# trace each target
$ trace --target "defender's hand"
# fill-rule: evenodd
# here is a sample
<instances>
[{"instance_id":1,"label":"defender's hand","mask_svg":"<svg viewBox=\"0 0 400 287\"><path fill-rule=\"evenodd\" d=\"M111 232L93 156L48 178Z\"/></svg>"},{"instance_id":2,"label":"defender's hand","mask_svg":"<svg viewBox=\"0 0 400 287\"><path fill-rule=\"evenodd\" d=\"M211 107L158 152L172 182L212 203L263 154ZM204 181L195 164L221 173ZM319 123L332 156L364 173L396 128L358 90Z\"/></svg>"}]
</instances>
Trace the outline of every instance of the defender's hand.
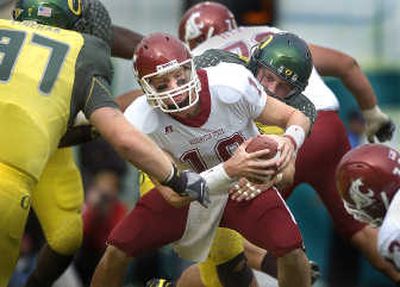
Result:
<instances>
[{"instance_id":1,"label":"defender's hand","mask_svg":"<svg viewBox=\"0 0 400 287\"><path fill-rule=\"evenodd\" d=\"M283 175L280 173L274 176L273 176L267 181L261 184L256 184L250 181L245 178L241 178L228 192L231 199L239 202L243 200L248 201L253 199L259 195L264 191L270 188L275 184L281 181Z\"/></svg>"},{"instance_id":2,"label":"defender's hand","mask_svg":"<svg viewBox=\"0 0 400 287\"><path fill-rule=\"evenodd\" d=\"M391 139L395 130L395 126L391 119L384 113L380 110L378 106L375 106L374 108L367 110L362 111L364 117L366 121L366 133L368 141L371 143L375 142L375 136L381 142L387 141Z\"/></svg>"},{"instance_id":3,"label":"defender's hand","mask_svg":"<svg viewBox=\"0 0 400 287\"><path fill-rule=\"evenodd\" d=\"M181 196L189 196L191 199L196 200L205 207L209 207L208 206L210 202L209 195L209 191L205 179L198 174L187 170L185 171L179 172L175 165L172 173L166 181L161 184L168 186L173 189L177 193Z\"/></svg>"},{"instance_id":4,"label":"defender's hand","mask_svg":"<svg viewBox=\"0 0 400 287\"><path fill-rule=\"evenodd\" d=\"M208 206L211 202L209 198L209 190L206 184L206 183L205 179L198 174L193 172L189 171L186 170L181 173L181 177L186 177L186 183L187 181L185 192L183 195L184 196L186 195L193 199L198 201L201 205L207 208Z\"/></svg>"}]
</instances>

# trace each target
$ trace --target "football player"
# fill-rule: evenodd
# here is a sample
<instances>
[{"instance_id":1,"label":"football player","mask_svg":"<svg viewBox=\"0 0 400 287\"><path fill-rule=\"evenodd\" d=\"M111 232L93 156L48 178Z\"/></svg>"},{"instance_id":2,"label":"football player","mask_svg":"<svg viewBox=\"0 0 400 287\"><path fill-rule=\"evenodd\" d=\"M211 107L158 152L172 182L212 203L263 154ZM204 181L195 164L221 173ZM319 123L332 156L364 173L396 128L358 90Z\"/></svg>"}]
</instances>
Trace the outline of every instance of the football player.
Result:
<instances>
[{"instance_id":1,"label":"football player","mask_svg":"<svg viewBox=\"0 0 400 287\"><path fill-rule=\"evenodd\" d=\"M252 74L241 65L226 63L195 71L192 57L187 47L172 35L156 33L144 38L137 48L134 57L134 72L145 94L134 101L124 113L129 121L153 138L178 164L203 173L209 177L211 204L207 211L195 202L177 202L167 189L158 186L141 198L128 217L115 228L109 238L109 245L93 276L92 286L121 286L124 272L129 261L142 252L173 242L178 253L185 258L198 261L206 257L217 226L222 226L238 230L246 237L269 250L278 257L279 279L281 286L310 286L308 261L302 248L302 241L296 223L275 188L270 188L252 201L240 203L228 199L228 186L237 178L270 175L285 167L302 144L310 128L310 120L300 112L267 95ZM275 137L280 146L281 158L272 160L254 160L254 154L249 155L244 151L247 139L258 134L254 119L264 123L268 122L285 128L284 135ZM246 269L242 273L243 259L239 257L236 268L239 276L227 286L248 286L255 283Z\"/></svg>"},{"instance_id":2,"label":"football player","mask_svg":"<svg viewBox=\"0 0 400 287\"><path fill-rule=\"evenodd\" d=\"M400 155L399 151L387 146L379 144L367 144L349 151L342 159L339 164L336 173L336 181L337 187L342 198L346 209L355 219L374 226L379 227L378 240L378 247L379 253L400 271L400 226L399 222L400 200Z\"/></svg>"},{"instance_id":3,"label":"football player","mask_svg":"<svg viewBox=\"0 0 400 287\"><path fill-rule=\"evenodd\" d=\"M28 0L17 1L14 16L17 21L0 20L1 50L3 55L0 72L0 92L2 96L0 100L0 127L5 139L0 141L0 171L1 175L0 190L0 208L2 215L0 221L0 286L6 286L19 254L19 246L32 199L32 193L50 159L56 150L62 136L72 124L77 112L82 110L93 125L121 154L134 164L145 169L162 182L168 185L181 194L202 194L201 201L207 195L203 179L194 173L183 172L179 174L176 168L160 149L151 140L128 123L111 98L109 84L111 69L109 48L103 41L95 37L66 30L71 28L82 17L82 1L52 0L46 1ZM189 187L192 182L199 185ZM57 17L52 17L53 13L57 13ZM68 232L65 227L61 232Z\"/></svg>"},{"instance_id":4,"label":"football player","mask_svg":"<svg viewBox=\"0 0 400 287\"><path fill-rule=\"evenodd\" d=\"M340 159L349 149L349 145L344 126L338 116L339 103L336 97L333 93L323 82L318 72L325 76L337 76L351 92L356 99L362 111L367 123L367 137L371 142L376 138L380 141L390 140L394 131L394 124L378 107L376 98L372 87L354 59L347 55L338 51L310 44L314 67L309 82L305 89L304 94L315 106L318 112L317 118L311 135L300 150L296 162L295 182L292 188L282 191L285 198L289 196L294 188L301 183L305 182L310 184L318 193L331 214L338 232L364 253L368 260L379 270L386 274L395 281L400 281L400 274L379 256L374 242L377 237L377 230L354 220L345 212L334 184L334 175L335 169ZM190 8L182 18L179 27L179 37L191 47L194 54L198 55L209 49L222 49L235 53L245 60L252 59L249 67L255 74L259 65L269 67L274 75L283 76L278 66L270 63L275 60L273 51L269 52L273 45L258 46L257 53L251 51L259 42L281 31L274 27L265 26L245 27L237 27L233 14L223 5L211 2L203 2ZM250 264L257 269L267 270L270 259L266 253L255 247L251 250L252 244L246 244ZM282 97L276 92L276 97L288 103L296 101L296 97L288 95ZM321 162L320 158L329 156L329 160ZM213 276L201 275L204 280ZM268 83L268 77L264 77L264 83ZM272 132L269 128L264 132ZM292 63L285 63L290 67ZM231 250L240 250L233 247Z\"/></svg>"}]
</instances>

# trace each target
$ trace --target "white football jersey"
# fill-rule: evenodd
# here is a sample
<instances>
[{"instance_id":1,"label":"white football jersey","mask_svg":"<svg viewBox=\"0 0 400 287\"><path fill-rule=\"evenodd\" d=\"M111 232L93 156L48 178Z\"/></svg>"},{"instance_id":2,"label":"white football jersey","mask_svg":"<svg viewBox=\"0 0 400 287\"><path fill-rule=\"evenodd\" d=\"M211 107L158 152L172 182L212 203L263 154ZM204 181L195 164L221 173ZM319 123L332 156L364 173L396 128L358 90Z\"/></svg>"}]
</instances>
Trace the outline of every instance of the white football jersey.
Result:
<instances>
[{"instance_id":1,"label":"white football jersey","mask_svg":"<svg viewBox=\"0 0 400 287\"><path fill-rule=\"evenodd\" d=\"M277 33L283 31L274 27L266 26L256 26L241 27L212 37L198 46L192 51L195 55L199 55L209 49L222 49L249 58L251 54L251 50L258 42L263 40L268 35L272 33ZM339 103L335 95L324 82L314 67L311 74L308 85L303 93L307 97L308 97L315 106L317 110L339 110Z\"/></svg>"},{"instance_id":2,"label":"white football jersey","mask_svg":"<svg viewBox=\"0 0 400 287\"><path fill-rule=\"evenodd\" d=\"M249 71L241 65L229 63L222 63L216 66L205 69L198 72L202 85L200 96L201 108L202 112L195 119L181 122L173 118L173 114L167 114L157 109L151 108L144 97L139 98L130 105L125 112L127 119L134 125L150 137L163 149L170 153L180 165L181 168L188 168L197 172L206 170L228 159L239 145L247 139L259 133L253 121L260 115L265 106L267 97L262 88Z\"/></svg>"},{"instance_id":3,"label":"white football jersey","mask_svg":"<svg viewBox=\"0 0 400 287\"><path fill-rule=\"evenodd\" d=\"M259 116L265 107L267 96L252 74L244 66L230 63L220 63L219 65L198 71L199 78L201 83L200 100L200 113L193 118L183 121L179 121L173 118L173 114L167 114L158 109L150 107L145 96L140 97L131 104L125 112L126 118L134 125L154 140L158 145L172 156L181 169L190 169L199 172L209 169L230 158L237 147L248 138L259 134L253 120ZM174 243L174 249L183 258L194 261L204 261L207 257L211 244L220 221L228 198L227 190L221 193L216 192L210 193L211 203L207 209L202 207L196 202L191 202L187 219L185 231L181 239Z\"/></svg>"},{"instance_id":4,"label":"white football jersey","mask_svg":"<svg viewBox=\"0 0 400 287\"><path fill-rule=\"evenodd\" d=\"M393 198L391 202L388 210L381 226L379 229L378 238L378 249L380 254L385 258L393 262L398 270L400 270L400 192L398 191Z\"/></svg>"}]
</instances>

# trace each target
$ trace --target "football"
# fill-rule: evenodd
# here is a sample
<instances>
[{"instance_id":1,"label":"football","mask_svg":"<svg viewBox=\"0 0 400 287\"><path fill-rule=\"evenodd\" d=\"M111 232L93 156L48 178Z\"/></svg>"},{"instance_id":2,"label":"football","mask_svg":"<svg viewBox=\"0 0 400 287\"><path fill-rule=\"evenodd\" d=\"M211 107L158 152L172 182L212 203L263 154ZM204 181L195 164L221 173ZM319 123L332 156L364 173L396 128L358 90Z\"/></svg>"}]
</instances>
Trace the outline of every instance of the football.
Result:
<instances>
[{"instance_id":1,"label":"football","mask_svg":"<svg viewBox=\"0 0 400 287\"><path fill-rule=\"evenodd\" d=\"M267 135L259 135L253 138L252 138L248 145L246 149L247 152L253 152L265 149L269 149L269 153L268 153L261 158L263 159L271 159L277 157L279 157L280 153L278 151L278 144L276 140L275 140L271 137ZM270 180L270 176L268 176L261 180L259 179L261 178L249 178L247 179L256 184L261 184L269 181Z\"/></svg>"},{"instance_id":2,"label":"football","mask_svg":"<svg viewBox=\"0 0 400 287\"><path fill-rule=\"evenodd\" d=\"M256 135L258 136L252 138L246 149L247 152L253 152L265 149L270 149L269 153L262 157L264 159L271 159L278 155L278 143L271 137L267 135Z\"/></svg>"}]
</instances>

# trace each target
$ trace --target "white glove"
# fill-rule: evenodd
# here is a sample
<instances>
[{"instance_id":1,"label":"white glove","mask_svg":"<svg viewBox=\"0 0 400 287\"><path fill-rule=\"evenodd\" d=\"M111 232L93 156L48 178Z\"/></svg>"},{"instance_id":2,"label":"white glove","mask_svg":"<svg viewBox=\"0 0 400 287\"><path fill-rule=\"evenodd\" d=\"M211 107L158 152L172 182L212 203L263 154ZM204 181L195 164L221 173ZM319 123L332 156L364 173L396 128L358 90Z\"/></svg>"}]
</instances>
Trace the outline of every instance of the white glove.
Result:
<instances>
[{"instance_id":1,"label":"white glove","mask_svg":"<svg viewBox=\"0 0 400 287\"><path fill-rule=\"evenodd\" d=\"M366 121L366 133L368 141L372 143L375 142L374 136L376 136L380 142L386 141L391 139L393 135L395 129L395 125L387 115L381 111L379 107L376 106L370 109L362 111L363 116Z\"/></svg>"}]
</instances>

